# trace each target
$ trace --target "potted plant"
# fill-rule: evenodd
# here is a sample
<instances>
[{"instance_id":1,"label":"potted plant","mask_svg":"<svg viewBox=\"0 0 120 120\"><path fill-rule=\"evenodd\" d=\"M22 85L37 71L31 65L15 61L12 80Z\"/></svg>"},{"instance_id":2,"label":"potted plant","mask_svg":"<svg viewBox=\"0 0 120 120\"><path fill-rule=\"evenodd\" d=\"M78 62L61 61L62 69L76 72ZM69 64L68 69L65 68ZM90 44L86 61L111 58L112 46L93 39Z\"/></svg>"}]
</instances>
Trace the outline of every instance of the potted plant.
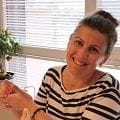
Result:
<instances>
[{"instance_id":1,"label":"potted plant","mask_svg":"<svg viewBox=\"0 0 120 120\"><path fill-rule=\"evenodd\" d=\"M20 54L21 48L21 47L17 41L16 43L16 39L12 33L7 29L8 30L1 30L0 33L0 80L3 80L7 78L10 79L13 74L14 73L8 72L6 70L6 62L10 60L11 60L12 56L17 55L19 52Z\"/></svg>"}]
</instances>

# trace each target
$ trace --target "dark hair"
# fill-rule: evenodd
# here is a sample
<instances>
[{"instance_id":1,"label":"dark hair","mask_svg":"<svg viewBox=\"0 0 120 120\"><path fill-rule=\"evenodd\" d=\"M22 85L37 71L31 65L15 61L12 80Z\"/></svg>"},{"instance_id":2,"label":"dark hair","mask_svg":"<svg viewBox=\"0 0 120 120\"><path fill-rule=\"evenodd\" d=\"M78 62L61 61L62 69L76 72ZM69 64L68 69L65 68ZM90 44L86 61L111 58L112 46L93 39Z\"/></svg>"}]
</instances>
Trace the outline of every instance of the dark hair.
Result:
<instances>
[{"instance_id":1,"label":"dark hair","mask_svg":"<svg viewBox=\"0 0 120 120\"><path fill-rule=\"evenodd\" d=\"M106 54L109 54L111 51L117 40L117 36L116 27L119 25L117 21L110 13L103 10L99 10L101 11L98 11L91 15L87 17L86 17L80 22L75 30L75 31L79 29L79 27L83 26L84 25L85 25L91 28L95 29L104 34L107 36L108 41L107 41L108 43L106 51Z\"/></svg>"}]
</instances>

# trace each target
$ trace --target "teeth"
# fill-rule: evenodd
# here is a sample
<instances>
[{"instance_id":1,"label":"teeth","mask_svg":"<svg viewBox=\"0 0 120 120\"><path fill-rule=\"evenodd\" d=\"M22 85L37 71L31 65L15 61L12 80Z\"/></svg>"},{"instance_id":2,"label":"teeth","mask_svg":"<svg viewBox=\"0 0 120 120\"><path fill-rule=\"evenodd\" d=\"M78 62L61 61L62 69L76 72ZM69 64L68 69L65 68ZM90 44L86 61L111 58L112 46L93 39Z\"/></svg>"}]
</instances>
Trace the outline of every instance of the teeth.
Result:
<instances>
[{"instance_id":1,"label":"teeth","mask_svg":"<svg viewBox=\"0 0 120 120\"><path fill-rule=\"evenodd\" d=\"M80 65L84 65L84 63L83 62L75 61L76 64Z\"/></svg>"},{"instance_id":2,"label":"teeth","mask_svg":"<svg viewBox=\"0 0 120 120\"><path fill-rule=\"evenodd\" d=\"M74 61L75 63L82 66L85 65L86 65L86 63L81 61L82 62L75 60Z\"/></svg>"}]
</instances>

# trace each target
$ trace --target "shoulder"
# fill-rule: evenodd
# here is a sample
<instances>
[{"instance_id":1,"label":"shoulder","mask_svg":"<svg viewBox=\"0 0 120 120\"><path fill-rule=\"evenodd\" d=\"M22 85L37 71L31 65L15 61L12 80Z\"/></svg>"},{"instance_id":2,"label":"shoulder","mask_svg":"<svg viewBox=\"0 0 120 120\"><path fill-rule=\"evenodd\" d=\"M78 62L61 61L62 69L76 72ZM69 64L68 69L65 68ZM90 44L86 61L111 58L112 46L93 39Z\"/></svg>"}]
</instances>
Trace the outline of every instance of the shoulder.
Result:
<instances>
[{"instance_id":1,"label":"shoulder","mask_svg":"<svg viewBox=\"0 0 120 120\"><path fill-rule=\"evenodd\" d=\"M61 66L56 66L52 67L47 70L46 74L52 74L57 77L60 78L60 75L62 71L63 68L64 70L65 65L59 65Z\"/></svg>"},{"instance_id":2,"label":"shoulder","mask_svg":"<svg viewBox=\"0 0 120 120\"><path fill-rule=\"evenodd\" d=\"M107 113L110 117L110 118L114 119L117 118L120 113L119 114L120 110L120 85L118 80L110 74L106 73L98 82L98 85L99 83L102 87L100 88L102 88L95 97L90 103L87 109L87 111L91 112L95 111L94 115L95 114L96 116L96 114L101 117L108 117L103 115L105 114L103 114L100 115L99 113L105 113L107 116ZM100 111L98 112L96 112L96 111Z\"/></svg>"},{"instance_id":3,"label":"shoulder","mask_svg":"<svg viewBox=\"0 0 120 120\"><path fill-rule=\"evenodd\" d=\"M108 73L106 73L100 80L99 78L99 82L98 80L95 85L98 86L99 86L100 90L98 93L98 97L97 95L98 99L99 97L103 99L104 96L105 99L109 99L108 98L119 102L118 103L120 102L120 84L118 80L112 75Z\"/></svg>"},{"instance_id":4,"label":"shoulder","mask_svg":"<svg viewBox=\"0 0 120 120\"><path fill-rule=\"evenodd\" d=\"M101 101L105 101L106 99L106 102L109 101L111 102L112 101L116 102L116 104L117 102L120 108L120 84L118 80L117 79L116 80L114 76L108 73L107 73L100 79L99 83L100 81L100 84L104 86L103 88L98 95L98 99L97 100L101 99Z\"/></svg>"},{"instance_id":5,"label":"shoulder","mask_svg":"<svg viewBox=\"0 0 120 120\"><path fill-rule=\"evenodd\" d=\"M104 73L102 76L101 78L100 76L100 80L99 78L97 82L96 80L96 84L99 84L104 85L105 89L112 88L119 90L120 90L120 81L118 80L112 75L108 73Z\"/></svg>"},{"instance_id":6,"label":"shoulder","mask_svg":"<svg viewBox=\"0 0 120 120\"><path fill-rule=\"evenodd\" d=\"M107 74L107 78L110 83L110 87L104 91L106 93L112 96L112 99L113 97L118 99L118 100L120 104L120 83L113 75L109 74Z\"/></svg>"},{"instance_id":7,"label":"shoulder","mask_svg":"<svg viewBox=\"0 0 120 120\"><path fill-rule=\"evenodd\" d=\"M111 88L112 88L116 89L120 91L120 82L112 75L108 73L107 73L105 78L107 78L105 80L109 82Z\"/></svg>"},{"instance_id":8,"label":"shoulder","mask_svg":"<svg viewBox=\"0 0 120 120\"><path fill-rule=\"evenodd\" d=\"M48 84L48 82L50 83L53 82L51 83L56 82L58 83L59 82L60 82L62 69L64 68L64 64L62 67L62 65L60 66L55 66L48 69L44 77L44 82L45 80ZM60 83L59 83L59 84L60 84Z\"/></svg>"}]
</instances>

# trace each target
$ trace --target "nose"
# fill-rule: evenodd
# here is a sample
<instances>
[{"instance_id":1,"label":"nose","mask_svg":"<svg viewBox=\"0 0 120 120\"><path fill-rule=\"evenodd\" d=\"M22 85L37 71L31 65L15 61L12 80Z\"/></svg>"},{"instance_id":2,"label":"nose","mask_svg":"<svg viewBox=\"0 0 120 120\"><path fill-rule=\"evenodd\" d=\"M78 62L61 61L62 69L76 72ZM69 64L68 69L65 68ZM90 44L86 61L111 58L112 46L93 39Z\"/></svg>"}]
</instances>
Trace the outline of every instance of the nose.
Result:
<instances>
[{"instance_id":1,"label":"nose","mask_svg":"<svg viewBox=\"0 0 120 120\"><path fill-rule=\"evenodd\" d=\"M82 60L86 59L87 58L88 58L89 51L85 48L79 48L77 51L77 57L81 59Z\"/></svg>"}]
</instances>

